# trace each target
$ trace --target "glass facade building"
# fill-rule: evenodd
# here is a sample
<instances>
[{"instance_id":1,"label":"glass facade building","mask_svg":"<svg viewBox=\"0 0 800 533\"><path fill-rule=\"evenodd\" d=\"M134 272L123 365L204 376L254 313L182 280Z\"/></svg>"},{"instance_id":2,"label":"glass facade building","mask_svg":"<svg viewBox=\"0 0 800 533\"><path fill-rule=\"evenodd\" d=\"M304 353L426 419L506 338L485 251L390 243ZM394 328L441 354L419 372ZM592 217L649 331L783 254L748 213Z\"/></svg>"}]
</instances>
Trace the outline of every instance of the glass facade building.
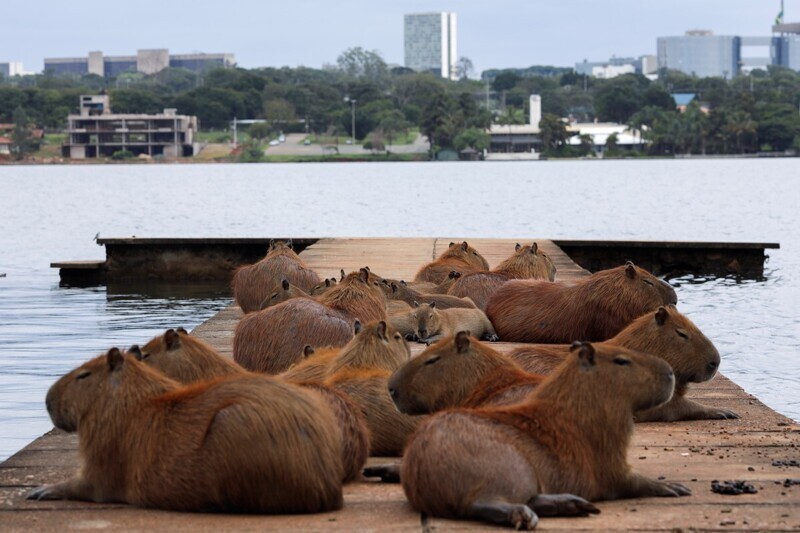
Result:
<instances>
[{"instance_id":1,"label":"glass facade building","mask_svg":"<svg viewBox=\"0 0 800 533\"><path fill-rule=\"evenodd\" d=\"M730 36L718 36L704 34L669 37L658 37L657 42L658 69L665 68L682 72L700 77L721 77L730 79L738 73L740 66L740 37Z\"/></svg>"},{"instance_id":2,"label":"glass facade building","mask_svg":"<svg viewBox=\"0 0 800 533\"><path fill-rule=\"evenodd\" d=\"M440 12L436 13L408 14L404 16L404 60L405 66L419 72L431 72L446 78L456 79L457 48L456 43L456 13Z\"/></svg>"}]
</instances>

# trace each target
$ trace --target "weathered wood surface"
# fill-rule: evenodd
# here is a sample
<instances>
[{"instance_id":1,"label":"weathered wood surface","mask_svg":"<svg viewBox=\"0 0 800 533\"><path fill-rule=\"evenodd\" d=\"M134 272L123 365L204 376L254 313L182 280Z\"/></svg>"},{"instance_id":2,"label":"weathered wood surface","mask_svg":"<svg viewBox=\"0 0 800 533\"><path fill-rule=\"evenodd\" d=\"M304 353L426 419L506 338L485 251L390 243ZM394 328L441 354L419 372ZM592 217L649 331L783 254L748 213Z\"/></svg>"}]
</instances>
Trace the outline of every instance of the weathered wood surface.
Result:
<instances>
[{"instance_id":1,"label":"weathered wood surface","mask_svg":"<svg viewBox=\"0 0 800 533\"><path fill-rule=\"evenodd\" d=\"M678 499L656 498L601 502L601 515L578 519L541 519L538 529L671 531L700 529L724 531L761 530L800 531L800 486L783 487L785 479L800 479L800 467L773 466L773 460L800 460L800 426L773 411L720 374L709 383L693 386L688 396L707 404L729 407L743 416L740 420L638 425L628 457L634 469L644 474L686 483L694 495ZM55 430L35 441L0 466L0 531L122 528L142 530L212 530L227 529L296 530L499 530L482 523L423 518L408 506L400 486L363 481L345 486L345 507L341 512L295 516L254 516L189 514L138 509L126 505L73 502L29 502L23 498L34 486L64 480L77 468L77 437ZM452 239L323 239L301 253L307 262L324 276L337 276L341 267L348 271L367 265L381 276L411 280L418 267L442 251ZM233 329L241 314L237 307L228 307L192 332L230 355ZM478 240L469 240L493 266L513 251L514 240ZM557 263L558 279L574 279L587 274L548 241L537 240ZM711 480L747 479L760 491L756 494L727 496L711 493ZM504 351L517 345L499 342L496 347ZM371 464L395 460L371 458ZM414 354L423 347L413 346Z\"/></svg>"}]
</instances>

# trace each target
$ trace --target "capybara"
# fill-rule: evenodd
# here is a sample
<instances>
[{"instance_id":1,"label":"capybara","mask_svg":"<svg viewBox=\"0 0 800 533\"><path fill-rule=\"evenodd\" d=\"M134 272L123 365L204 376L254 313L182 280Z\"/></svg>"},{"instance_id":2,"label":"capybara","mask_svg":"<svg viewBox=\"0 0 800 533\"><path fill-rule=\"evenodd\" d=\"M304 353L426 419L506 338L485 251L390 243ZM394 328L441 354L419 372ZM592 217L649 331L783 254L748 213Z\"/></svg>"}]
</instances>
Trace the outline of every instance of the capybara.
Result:
<instances>
[{"instance_id":1,"label":"capybara","mask_svg":"<svg viewBox=\"0 0 800 533\"><path fill-rule=\"evenodd\" d=\"M399 332L383 321L362 326L357 322L356 333L352 340L346 344L328 366L328 375L332 375L345 368L375 368L393 371L406 362L410 357L410 350L406 342Z\"/></svg>"},{"instance_id":2,"label":"capybara","mask_svg":"<svg viewBox=\"0 0 800 533\"><path fill-rule=\"evenodd\" d=\"M474 248L470 247L466 241L459 243L455 243L451 242L447 250L440 255L436 260L422 267L415 276L414 281L425 281L440 284L448 277L451 271L457 271L463 274L474 272L489 270L489 266L486 260Z\"/></svg>"},{"instance_id":3,"label":"capybara","mask_svg":"<svg viewBox=\"0 0 800 533\"><path fill-rule=\"evenodd\" d=\"M235 300L244 313L256 312L262 303L280 283L283 278L306 292L319 283L320 279L291 248L291 240L286 242L280 241L271 241L267 256L257 263L240 267L235 271L232 280L232 287Z\"/></svg>"},{"instance_id":4,"label":"capybara","mask_svg":"<svg viewBox=\"0 0 800 533\"><path fill-rule=\"evenodd\" d=\"M403 282L398 283L393 281L388 284L389 290L386 290L387 285L383 285L384 291L386 295L389 299L402 301L413 307L417 303L435 303L438 309L461 308L476 308L475 303L469 298L465 298L443 294L428 294L416 291Z\"/></svg>"},{"instance_id":5,"label":"capybara","mask_svg":"<svg viewBox=\"0 0 800 533\"><path fill-rule=\"evenodd\" d=\"M430 304L420 304L409 313L411 324L414 328L413 335L417 340L430 344L442 338L454 335L457 331L469 331L477 338L496 342L498 338L491 323L483 312L476 308L468 309L454 308L439 310L435 303Z\"/></svg>"},{"instance_id":6,"label":"capybara","mask_svg":"<svg viewBox=\"0 0 800 533\"><path fill-rule=\"evenodd\" d=\"M208 344L179 328L177 330L169 329L163 335L155 337L140 349L134 345L129 351L146 364L158 370L163 374L179 383L186 384L233 375L245 375L250 373L220 354ZM358 407L344 395L321 385L322 378L311 384L305 380L298 380L294 382L321 395L326 404L331 408L337 420L337 427L341 432L344 473L343 481L347 482L357 478L368 456L369 450L368 429Z\"/></svg>"},{"instance_id":7,"label":"capybara","mask_svg":"<svg viewBox=\"0 0 800 533\"><path fill-rule=\"evenodd\" d=\"M313 286L310 290L308 294L312 296L316 296L321 294L325 292L337 284L337 280L334 276L323 280L319 283Z\"/></svg>"},{"instance_id":8,"label":"capybara","mask_svg":"<svg viewBox=\"0 0 800 533\"><path fill-rule=\"evenodd\" d=\"M454 336L448 337L429 347L420 355L411 359L393 373L388 383L390 395L400 411L407 414L427 414L447 408L460 407L476 407L492 404L508 405L523 398L542 382L545 377L526 372L513 360L474 338L470 338L467 332L461 331Z\"/></svg>"},{"instance_id":9,"label":"capybara","mask_svg":"<svg viewBox=\"0 0 800 533\"><path fill-rule=\"evenodd\" d=\"M116 347L63 376L50 389L45 403L55 426L69 432L78 431L82 468L76 477L61 483L43 486L30 493L29 499L72 499L102 502L124 502L140 506L185 511L215 511L268 513L305 513L335 510L343 506L341 444L335 418L316 393L266 376L234 376L184 387L130 356L126 357Z\"/></svg>"},{"instance_id":10,"label":"capybara","mask_svg":"<svg viewBox=\"0 0 800 533\"><path fill-rule=\"evenodd\" d=\"M280 284L275 287L268 297L263 300L259 307L259 311L283 302L292 298L303 297L309 297L310 295L298 287L290 283L287 279L283 279Z\"/></svg>"},{"instance_id":11,"label":"capybara","mask_svg":"<svg viewBox=\"0 0 800 533\"><path fill-rule=\"evenodd\" d=\"M556 268L549 256L539 249L538 245L534 242L533 244L524 246L516 244L514 254L492 270L488 272L476 272L460 277L449 290L448 294L460 297L468 297L472 299L478 308L485 311L489 298L502 284L511 279L533 279L554 281L556 272Z\"/></svg>"},{"instance_id":12,"label":"capybara","mask_svg":"<svg viewBox=\"0 0 800 533\"><path fill-rule=\"evenodd\" d=\"M601 341L612 337L618 333L634 319L663 305L677 303L677 297L673 288L629 261L626 265L598 272L572 284L531 280L510 280L495 291L486 307L486 313L500 338L509 342L555 343L570 343L576 340Z\"/></svg>"},{"instance_id":13,"label":"capybara","mask_svg":"<svg viewBox=\"0 0 800 533\"><path fill-rule=\"evenodd\" d=\"M690 383L697 383L709 380L715 375L720 363L719 353L711 341L684 315L672 305L661 307L636 319L618 334L604 343L654 355L663 359L672 366L676 381L675 392L671 400L660 406L635 414L636 421L664 421L739 418L733 411L703 406L684 397ZM540 344L520 347L508 355L526 370L540 374L549 374L569 355L569 346Z\"/></svg>"},{"instance_id":14,"label":"capybara","mask_svg":"<svg viewBox=\"0 0 800 533\"><path fill-rule=\"evenodd\" d=\"M305 345L303 352L303 358L283 372L276 375L281 379L295 383L322 383L327 376L328 367L333 360L339 353L342 347L325 347L320 349L316 349L310 345Z\"/></svg>"},{"instance_id":15,"label":"capybara","mask_svg":"<svg viewBox=\"0 0 800 533\"><path fill-rule=\"evenodd\" d=\"M689 494L690 490L681 484L655 480L632 472L627 460L627 450L633 430L633 412L655 406L668 400L673 393L674 379L670 366L659 358L623 349L582 343L577 346L570 357L521 404L509 407L443 411L431 416L411 438L405 451L401 473L403 489L414 509L432 516L480 520L527 530L535 527L539 516L573 516L599 512L589 501L654 496L677 496Z\"/></svg>"},{"instance_id":16,"label":"capybara","mask_svg":"<svg viewBox=\"0 0 800 533\"><path fill-rule=\"evenodd\" d=\"M280 373L302 359L302 351L305 345L318 346L343 346L353 337L353 325L357 319L363 323L386 319L385 309L386 301L383 292L370 281L370 272L363 268L358 272L351 273L341 282L313 300L308 298L295 298L261 311L244 316L236 327L233 345L234 360L247 369L274 374Z\"/></svg>"},{"instance_id":17,"label":"capybara","mask_svg":"<svg viewBox=\"0 0 800 533\"><path fill-rule=\"evenodd\" d=\"M415 291L425 294L447 294L449 289L462 274L458 271L452 270L442 282L438 284L422 281L414 281L406 282L403 280L395 280L387 279L386 281L391 283L393 281L397 283L403 283Z\"/></svg>"}]
</instances>

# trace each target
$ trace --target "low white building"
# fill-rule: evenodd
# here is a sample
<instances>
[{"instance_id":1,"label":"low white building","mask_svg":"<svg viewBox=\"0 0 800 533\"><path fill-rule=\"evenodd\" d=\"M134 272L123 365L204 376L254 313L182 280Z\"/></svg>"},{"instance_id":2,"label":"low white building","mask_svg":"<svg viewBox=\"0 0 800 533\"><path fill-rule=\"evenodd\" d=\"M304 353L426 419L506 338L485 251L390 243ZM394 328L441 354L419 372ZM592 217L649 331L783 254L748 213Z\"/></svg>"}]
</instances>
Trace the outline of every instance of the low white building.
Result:
<instances>
[{"instance_id":1,"label":"low white building","mask_svg":"<svg viewBox=\"0 0 800 533\"><path fill-rule=\"evenodd\" d=\"M628 127L627 125L615 123L604 123L594 122L592 123L572 123L567 126L567 131L573 134L567 141L571 146L579 146L581 143L580 135L589 135L592 139L593 148L596 152L601 153L605 150L608 139L612 134L616 134L617 138L617 146L622 149L641 149L645 144L640 131Z\"/></svg>"}]
</instances>

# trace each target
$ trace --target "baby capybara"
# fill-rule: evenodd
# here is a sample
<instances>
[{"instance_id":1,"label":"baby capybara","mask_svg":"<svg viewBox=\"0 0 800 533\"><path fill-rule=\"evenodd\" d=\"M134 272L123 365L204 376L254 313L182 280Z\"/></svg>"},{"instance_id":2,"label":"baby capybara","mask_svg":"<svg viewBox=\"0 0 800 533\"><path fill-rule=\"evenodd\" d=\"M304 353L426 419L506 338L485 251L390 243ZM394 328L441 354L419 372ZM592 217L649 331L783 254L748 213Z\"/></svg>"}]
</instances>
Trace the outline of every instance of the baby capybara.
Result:
<instances>
[{"instance_id":1,"label":"baby capybara","mask_svg":"<svg viewBox=\"0 0 800 533\"><path fill-rule=\"evenodd\" d=\"M598 272L571 284L530 280L512 280L505 283L492 295L486 308L486 313L500 338L508 342L557 343L569 343L577 340L600 341L613 337L632 321L643 314L656 310L659 306L677 303L677 297L673 288L646 271L629 262L623 266Z\"/></svg>"},{"instance_id":2,"label":"baby capybara","mask_svg":"<svg viewBox=\"0 0 800 533\"><path fill-rule=\"evenodd\" d=\"M342 447L335 419L317 394L266 376L236 376L184 387L115 348L63 376L50 389L45 403L55 426L69 432L78 431L82 468L76 477L58 484L42 486L29 494L29 499L71 499L104 502L124 502L139 506L184 511L214 511L267 513L312 513L342 508Z\"/></svg>"},{"instance_id":3,"label":"baby capybara","mask_svg":"<svg viewBox=\"0 0 800 533\"><path fill-rule=\"evenodd\" d=\"M233 359L248 370L275 374L285 371L293 364L302 360L302 351L305 345L318 346L343 346L353 337L353 325L357 319L363 323L385 319L386 300L382 291L370 281L370 272L363 267L359 272L351 273L342 281L314 299L304 298L293 298L273 307L242 317L235 330L233 348Z\"/></svg>"},{"instance_id":4,"label":"baby capybara","mask_svg":"<svg viewBox=\"0 0 800 533\"><path fill-rule=\"evenodd\" d=\"M476 272L460 277L449 290L448 294L460 297L469 297L479 309L485 311L489 298L502 284L511 279L532 279L554 281L556 272L556 268L549 256L539 249L535 242L531 245L523 246L516 244L515 253L490 272Z\"/></svg>"},{"instance_id":5,"label":"baby capybara","mask_svg":"<svg viewBox=\"0 0 800 533\"><path fill-rule=\"evenodd\" d=\"M155 337L140 349L134 345L129 351L146 364L179 383L186 384L234 375L245 375L250 373L220 354L205 342L189 334L181 328L175 330L169 329L162 335ZM347 482L357 478L368 456L369 450L368 429L358 407L344 395L320 384L301 382L299 385L321 395L326 404L330 407L337 421L337 427L341 433L344 473L343 481Z\"/></svg>"},{"instance_id":6,"label":"baby capybara","mask_svg":"<svg viewBox=\"0 0 800 533\"><path fill-rule=\"evenodd\" d=\"M661 359L620 348L598 347L584 342L576 347L569 358L521 404L509 407L443 411L430 417L412 437L405 451L401 473L403 489L414 509L432 516L479 520L530 530L537 525L538 516L576 516L599 512L589 501L654 496L678 496L690 493L682 484L654 480L632 472L627 460L627 452L633 430L633 412L655 406L668 400L672 395L674 379L669 365Z\"/></svg>"},{"instance_id":7,"label":"baby capybara","mask_svg":"<svg viewBox=\"0 0 800 533\"><path fill-rule=\"evenodd\" d=\"M447 250L440 255L436 260L422 267L415 276L414 282L431 282L437 284L442 283L449 275L451 271L457 271L463 274L474 272L489 270L488 262L473 248L466 241L459 243L455 243L451 242Z\"/></svg>"},{"instance_id":8,"label":"baby capybara","mask_svg":"<svg viewBox=\"0 0 800 533\"><path fill-rule=\"evenodd\" d=\"M430 344L439 340L444 337L452 336L459 331L470 331L475 337L496 342L498 338L491 323L483 312L479 309L452 308L441 310L432 302L431 304L419 304L408 312L404 314L391 317L392 323L402 325L398 330L401 334L408 335L407 328L411 327L413 331L410 338Z\"/></svg>"},{"instance_id":9,"label":"baby capybara","mask_svg":"<svg viewBox=\"0 0 800 533\"><path fill-rule=\"evenodd\" d=\"M656 408L636 413L636 421L665 421L738 418L736 414L729 410L703 406L684 397L689 384L709 381L716 373L720 363L720 355L711 341L684 315L670 305L661 307L636 319L618 334L602 344L617 346L654 355L663 359L672 366L676 381L675 392L670 401ZM540 344L524 346L513 351L508 355L526 370L540 374L550 374L569 354L569 345Z\"/></svg>"},{"instance_id":10,"label":"baby capybara","mask_svg":"<svg viewBox=\"0 0 800 533\"><path fill-rule=\"evenodd\" d=\"M267 256L257 263L240 267L235 271L232 280L232 287L235 300L244 313L256 312L265 299L269 297L274 288L280 285L281 280L285 278L292 284L307 292L320 282L319 276L307 266L303 260L293 251L290 240L286 242L280 241L271 241Z\"/></svg>"}]
</instances>

